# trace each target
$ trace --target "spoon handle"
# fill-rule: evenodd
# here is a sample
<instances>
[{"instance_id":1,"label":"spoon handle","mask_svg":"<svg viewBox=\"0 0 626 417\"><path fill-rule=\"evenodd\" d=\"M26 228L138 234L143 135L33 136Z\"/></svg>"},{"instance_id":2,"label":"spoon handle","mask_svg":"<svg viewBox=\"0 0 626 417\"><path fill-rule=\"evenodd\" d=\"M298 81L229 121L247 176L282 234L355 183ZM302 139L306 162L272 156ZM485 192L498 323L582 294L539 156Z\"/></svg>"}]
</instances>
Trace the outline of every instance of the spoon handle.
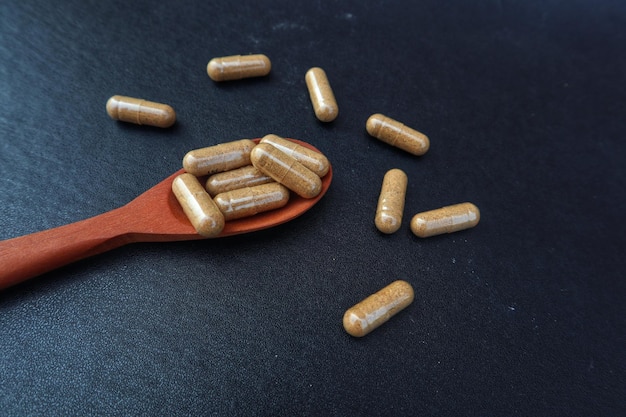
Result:
<instances>
[{"instance_id":1,"label":"spoon handle","mask_svg":"<svg viewBox=\"0 0 626 417\"><path fill-rule=\"evenodd\" d=\"M0 241L0 290L1 290L62 266L121 246L131 241L125 234L124 225L119 221L122 208L119 208L81 221L19 237Z\"/></svg>"}]
</instances>

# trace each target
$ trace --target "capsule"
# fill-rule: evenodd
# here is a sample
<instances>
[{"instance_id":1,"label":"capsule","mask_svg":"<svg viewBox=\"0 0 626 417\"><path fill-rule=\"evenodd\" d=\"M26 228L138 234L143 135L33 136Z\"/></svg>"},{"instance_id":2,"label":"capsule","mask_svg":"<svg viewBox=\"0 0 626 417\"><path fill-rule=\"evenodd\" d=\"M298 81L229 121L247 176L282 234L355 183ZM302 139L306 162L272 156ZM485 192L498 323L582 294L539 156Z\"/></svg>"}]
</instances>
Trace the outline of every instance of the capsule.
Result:
<instances>
[{"instance_id":1,"label":"capsule","mask_svg":"<svg viewBox=\"0 0 626 417\"><path fill-rule=\"evenodd\" d=\"M378 327L386 322L392 317L412 303L414 298L414 292L412 287L408 282L401 280L397 280L375 293L366 298L346 311L343 317L343 325L346 332L355 337L363 337Z\"/></svg>"},{"instance_id":2,"label":"capsule","mask_svg":"<svg viewBox=\"0 0 626 417\"><path fill-rule=\"evenodd\" d=\"M275 181L272 178L266 175L252 165L248 165L243 167L211 175L207 180L205 186L210 195L215 196L218 194L237 189L255 186Z\"/></svg>"},{"instance_id":3,"label":"capsule","mask_svg":"<svg viewBox=\"0 0 626 417\"><path fill-rule=\"evenodd\" d=\"M411 220L410 227L413 233L417 236L422 238L459 231L474 227L479 223L480 217L480 211L474 204L466 202L416 214Z\"/></svg>"},{"instance_id":4,"label":"capsule","mask_svg":"<svg viewBox=\"0 0 626 417\"><path fill-rule=\"evenodd\" d=\"M285 153L293 157L303 165L315 173L320 177L324 177L328 172L330 165L329 161L323 154L276 135L270 134L263 137L260 143L267 143L279 149Z\"/></svg>"},{"instance_id":5,"label":"capsule","mask_svg":"<svg viewBox=\"0 0 626 417\"><path fill-rule=\"evenodd\" d=\"M429 138L422 133L410 128L403 124L381 114L374 114L368 118L366 125L367 132L372 136L390 145L401 149L412 154L419 156L425 154L428 150L430 145Z\"/></svg>"},{"instance_id":6,"label":"capsule","mask_svg":"<svg viewBox=\"0 0 626 417\"><path fill-rule=\"evenodd\" d=\"M251 161L254 166L277 181L304 198L314 198L321 192L322 186L320 177L297 161L292 157L271 145L264 143L254 147L251 154Z\"/></svg>"},{"instance_id":7,"label":"capsule","mask_svg":"<svg viewBox=\"0 0 626 417\"><path fill-rule=\"evenodd\" d=\"M378 230L383 233L390 234L394 233L400 228L402 221L405 202L406 191L408 179L406 174L401 169L391 169L384 176L380 194L379 196L375 220L375 224Z\"/></svg>"},{"instance_id":8,"label":"capsule","mask_svg":"<svg viewBox=\"0 0 626 417\"><path fill-rule=\"evenodd\" d=\"M178 201L182 207L184 212L198 233L205 237L214 237L220 234L224 227L225 220L223 215L213 200L205 190L200 182L194 175L187 173L183 173L175 178L172 184L172 190Z\"/></svg>"},{"instance_id":9,"label":"capsule","mask_svg":"<svg viewBox=\"0 0 626 417\"><path fill-rule=\"evenodd\" d=\"M214 197L214 201L222 213L226 221L244 217L252 216L259 213L279 208L285 206L289 200L289 190L284 186L275 182L274 182L251 187L238 189L219 194Z\"/></svg>"},{"instance_id":10,"label":"capsule","mask_svg":"<svg viewBox=\"0 0 626 417\"><path fill-rule=\"evenodd\" d=\"M325 72L324 70L318 67L315 67L310 69L306 72L305 79L316 117L323 122L332 122L338 115L338 107L332 90Z\"/></svg>"},{"instance_id":11,"label":"capsule","mask_svg":"<svg viewBox=\"0 0 626 417\"><path fill-rule=\"evenodd\" d=\"M268 75L271 69L271 62L267 56L262 54L254 55L238 55L215 58L211 59L207 66L207 73L211 79L218 82L265 76Z\"/></svg>"},{"instance_id":12,"label":"capsule","mask_svg":"<svg viewBox=\"0 0 626 417\"><path fill-rule=\"evenodd\" d=\"M187 153L183 159L183 168L188 172L196 176L208 175L242 167L250 164L250 154L252 149L256 145L251 139L244 139L193 150Z\"/></svg>"},{"instance_id":13,"label":"capsule","mask_svg":"<svg viewBox=\"0 0 626 417\"><path fill-rule=\"evenodd\" d=\"M115 95L110 97L106 104L106 108L107 112L112 119L142 125L147 125L165 128L172 126L176 120L176 115L174 109L168 105L130 97Z\"/></svg>"}]
</instances>

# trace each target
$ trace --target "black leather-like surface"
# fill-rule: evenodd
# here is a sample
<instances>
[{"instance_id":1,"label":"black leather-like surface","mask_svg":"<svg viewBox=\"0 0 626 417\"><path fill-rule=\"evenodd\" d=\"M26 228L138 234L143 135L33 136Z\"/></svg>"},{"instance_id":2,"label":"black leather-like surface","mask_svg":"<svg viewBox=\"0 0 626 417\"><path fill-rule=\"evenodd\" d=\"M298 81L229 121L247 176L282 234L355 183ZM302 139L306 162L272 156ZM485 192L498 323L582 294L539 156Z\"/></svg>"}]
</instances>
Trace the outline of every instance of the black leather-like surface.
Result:
<instances>
[{"instance_id":1,"label":"black leather-like surface","mask_svg":"<svg viewBox=\"0 0 626 417\"><path fill-rule=\"evenodd\" d=\"M78 221L119 207L181 167L181 158L190 149L273 133L308 141L327 154L335 170L332 186L318 206L289 224L253 234L209 241L130 245L60 269L0 293L0 415L626 415L625 295L626 123L626 7L620 1L530 1L312 2L36 1L0 2L0 240ZM407 279L416 291L415 303L365 338L355 339L344 333L340 319L347 308L396 279ZM481 223L473 230L427 239L413 237L407 224L414 213L464 201L474 202L481 210ZM106 99L117 93L170 104L177 110L178 124L168 130L117 123L105 114ZM403 226L395 235L381 235L372 224L382 177L389 168L402 168L410 178ZM417 158L370 138L364 130L368 116L379 111L429 135L432 149ZM250 53L266 53L274 65L268 78L216 84L205 73L211 57ZM314 65L326 69L340 108L338 120L326 125L315 120L304 81L305 71Z\"/></svg>"}]
</instances>

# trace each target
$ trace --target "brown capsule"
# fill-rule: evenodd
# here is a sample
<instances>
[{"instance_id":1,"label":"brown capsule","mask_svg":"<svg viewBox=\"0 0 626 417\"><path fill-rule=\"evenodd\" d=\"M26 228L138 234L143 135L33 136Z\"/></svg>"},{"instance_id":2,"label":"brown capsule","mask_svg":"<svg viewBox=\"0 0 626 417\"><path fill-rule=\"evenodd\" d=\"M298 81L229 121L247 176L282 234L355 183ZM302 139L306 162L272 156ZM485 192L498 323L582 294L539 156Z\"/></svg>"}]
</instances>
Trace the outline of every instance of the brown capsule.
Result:
<instances>
[{"instance_id":1,"label":"brown capsule","mask_svg":"<svg viewBox=\"0 0 626 417\"><path fill-rule=\"evenodd\" d=\"M116 95L109 98L106 104L106 108L107 112L112 119L141 125L147 125L165 128L172 126L176 120L176 114L173 108L168 105L130 97Z\"/></svg>"},{"instance_id":2,"label":"brown capsule","mask_svg":"<svg viewBox=\"0 0 626 417\"><path fill-rule=\"evenodd\" d=\"M324 70L315 66L306 72L305 79L316 117L323 122L332 122L338 115L338 108L333 91L331 87L326 74Z\"/></svg>"},{"instance_id":3,"label":"brown capsule","mask_svg":"<svg viewBox=\"0 0 626 417\"><path fill-rule=\"evenodd\" d=\"M366 125L367 132L372 136L392 146L399 148L412 154L420 156L424 154L428 151L430 144L428 137L422 133L410 128L403 124L381 114L374 114L368 118Z\"/></svg>"},{"instance_id":4,"label":"brown capsule","mask_svg":"<svg viewBox=\"0 0 626 417\"><path fill-rule=\"evenodd\" d=\"M250 153L256 144L251 139L244 139L193 150L187 153L183 159L183 168L188 172L196 176L203 176L238 168L243 166L250 165Z\"/></svg>"},{"instance_id":5,"label":"brown capsule","mask_svg":"<svg viewBox=\"0 0 626 417\"><path fill-rule=\"evenodd\" d=\"M210 195L214 196L220 193L242 188L251 187L275 181L272 178L264 174L252 165L248 165L243 167L219 173L212 175L207 179L205 187Z\"/></svg>"},{"instance_id":6,"label":"brown capsule","mask_svg":"<svg viewBox=\"0 0 626 417\"><path fill-rule=\"evenodd\" d=\"M411 304L414 298L414 292L412 287L408 282L401 280L397 280L375 293L366 298L346 311L343 317L343 325L345 330L351 335L357 337L361 337L366 335L387 321L393 316Z\"/></svg>"},{"instance_id":7,"label":"brown capsule","mask_svg":"<svg viewBox=\"0 0 626 417\"><path fill-rule=\"evenodd\" d=\"M264 143L254 147L251 154L251 160L253 165L260 170L299 195L304 198L314 198L321 192L322 186L320 177L297 161L297 160L271 145Z\"/></svg>"},{"instance_id":8,"label":"brown capsule","mask_svg":"<svg viewBox=\"0 0 626 417\"><path fill-rule=\"evenodd\" d=\"M329 161L323 154L276 135L270 134L263 137L260 143L267 143L279 149L285 153L295 158L299 162L306 167L317 174L320 177L324 177L328 172L330 165Z\"/></svg>"},{"instance_id":9,"label":"brown capsule","mask_svg":"<svg viewBox=\"0 0 626 417\"><path fill-rule=\"evenodd\" d=\"M262 54L254 55L238 55L215 58L211 59L207 66L207 72L210 78L216 82L235 80L246 78L266 76L271 71L271 62L268 57Z\"/></svg>"},{"instance_id":10,"label":"brown capsule","mask_svg":"<svg viewBox=\"0 0 626 417\"><path fill-rule=\"evenodd\" d=\"M413 233L417 236L422 238L464 230L476 226L480 220L480 211L473 203L466 202L416 214L411 220L410 227Z\"/></svg>"},{"instance_id":11,"label":"brown capsule","mask_svg":"<svg viewBox=\"0 0 626 417\"><path fill-rule=\"evenodd\" d=\"M226 221L254 215L263 212L279 208L287 204L289 197L289 190L284 186L275 182L274 182L251 187L243 188L230 191L216 195L214 199L217 206L223 214Z\"/></svg>"},{"instance_id":12,"label":"brown capsule","mask_svg":"<svg viewBox=\"0 0 626 417\"><path fill-rule=\"evenodd\" d=\"M220 234L224 227L225 220L224 217L212 199L194 175L187 173L183 173L175 178L172 184L172 190L177 199L191 223L199 234L205 237L214 237Z\"/></svg>"},{"instance_id":13,"label":"brown capsule","mask_svg":"<svg viewBox=\"0 0 626 417\"><path fill-rule=\"evenodd\" d=\"M377 229L383 233L390 234L395 232L400 228L402 221L405 202L406 191L408 179L405 173L399 169L391 169L384 176L376 212L375 223Z\"/></svg>"}]
</instances>

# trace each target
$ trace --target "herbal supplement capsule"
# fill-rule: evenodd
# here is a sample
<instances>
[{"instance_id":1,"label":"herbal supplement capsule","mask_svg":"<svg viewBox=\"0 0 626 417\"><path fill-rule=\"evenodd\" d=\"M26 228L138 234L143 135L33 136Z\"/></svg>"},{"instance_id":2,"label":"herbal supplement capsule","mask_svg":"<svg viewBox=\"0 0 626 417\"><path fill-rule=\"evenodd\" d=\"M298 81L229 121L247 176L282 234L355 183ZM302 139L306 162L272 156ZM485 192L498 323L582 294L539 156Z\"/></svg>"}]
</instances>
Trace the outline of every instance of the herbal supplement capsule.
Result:
<instances>
[{"instance_id":1,"label":"herbal supplement capsule","mask_svg":"<svg viewBox=\"0 0 626 417\"><path fill-rule=\"evenodd\" d=\"M142 125L147 125L165 128L169 127L175 123L176 119L176 115L174 109L168 105L125 96L116 95L109 98L106 104L106 108L107 112L112 119Z\"/></svg>"},{"instance_id":2,"label":"herbal supplement capsule","mask_svg":"<svg viewBox=\"0 0 626 417\"><path fill-rule=\"evenodd\" d=\"M292 157L271 145L264 143L254 147L251 154L251 160L253 165L260 170L299 195L304 198L315 198L321 191L322 186L320 177L297 161Z\"/></svg>"},{"instance_id":3,"label":"herbal supplement capsule","mask_svg":"<svg viewBox=\"0 0 626 417\"><path fill-rule=\"evenodd\" d=\"M273 182L252 187L243 188L230 191L216 195L214 199L217 206L223 214L226 221L248 216L282 207L287 204L289 197L289 190L284 186L275 182Z\"/></svg>"},{"instance_id":4,"label":"herbal supplement capsule","mask_svg":"<svg viewBox=\"0 0 626 417\"><path fill-rule=\"evenodd\" d=\"M244 139L220 144L204 148L193 150L187 153L183 159L183 168L188 172L196 176L203 176L238 168L243 166L250 165L250 154L252 149L256 145L251 139Z\"/></svg>"},{"instance_id":5,"label":"herbal supplement capsule","mask_svg":"<svg viewBox=\"0 0 626 417\"><path fill-rule=\"evenodd\" d=\"M272 178L262 173L262 172L252 165L248 165L243 167L219 173L212 175L207 179L205 187L211 196L215 196L220 193L242 188L251 187L275 181Z\"/></svg>"},{"instance_id":6,"label":"herbal supplement capsule","mask_svg":"<svg viewBox=\"0 0 626 417\"><path fill-rule=\"evenodd\" d=\"M306 72L305 79L316 117L323 122L332 122L338 115L338 107L332 90L325 72L323 69L316 67L310 69Z\"/></svg>"},{"instance_id":7,"label":"herbal supplement capsule","mask_svg":"<svg viewBox=\"0 0 626 417\"><path fill-rule=\"evenodd\" d=\"M411 230L416 236L424 238L441 234L454 232L474 227L479 223L480 217L480 211L473 203L466 202L416 214L412 219L410 225Z\"/></svg>"},{"instance_id":8,"label":"herbal supplement capsule","mask_svg":"<svg viewBox=\"0 0 626 417\"><path fill-rule=\"evenodd\" d=\"M236 80L246 78L265 76L271 71L271 63L268 57L262 54L255 55L238 55L215 58L211 59L207 66L207 73L211 79L218 82L223 81Z\"/></svg>"},{"instance_id":9,"label":"herbal supplement capsule","mask_svg":"<svg viewBox=\"0 0 626 417\"><path fill-rule=\"evenodd\" d=\"M379 196L375 220L375 224L378 230L383 233L390 234L395 232L400 228L402 220L405 202L405 198L408 179L405 173L399 169L391 169L384 176L380 194Z\"/></svg>"},{"instance_id":10,"label":"herbal supplement capsule","mask_svg":"<svg viewBox=\"0 0 626 417\"><path fill-rule=\"evenodd\" d=\"M412 287L408 282L401 280L397 280L375 293L366 298L346 311L343 317L343 325L345 330L351 335L357 337L361 337L366 335L387 321L393 316L406 307L411 304L414 298L414 292Z\"/></svg>"},{"instance_id":11,"label":"herbal supplement capsule","mask_svg":"<svg viewBox=\"0 0 626 417\"><path fill-rule=\"evenodd\" d=\"M261 143L268 143L294 158L303 165L315 173L320 177L324 177L329 170L330 164L327 158L321 153L305 147L296 143L273 134L264 136L260 142Z\"/></svg>"},{"instance_id":12,"label":"herbal supplement capsule","mask_svg":"<svg viewBox=\"0 0 626 417\"><path fill-rule=\"evenodd\" d=\"M172 184L172 188L173 192L191 223L199 234L205 237L214 237L220 234L224 226L225 219L221 212L212 199L194 175L187 173L183 173L175 178Z\"/></svg>"},{"instance_id":13,"label":"herbal supplement capsule","mask_svg":"<svg viewBox=\"0 0 626 417\"><path fill-rule=\"evenodd\" d=\"M399 122L380 114L374 114L368 118L366 125L367 132L372 136L392 146L399 148L412 154L420 156L424 154L428 151L430 144L429 140L427 136L415 130L410 128Z\"/></svg>"}]
</instances>

